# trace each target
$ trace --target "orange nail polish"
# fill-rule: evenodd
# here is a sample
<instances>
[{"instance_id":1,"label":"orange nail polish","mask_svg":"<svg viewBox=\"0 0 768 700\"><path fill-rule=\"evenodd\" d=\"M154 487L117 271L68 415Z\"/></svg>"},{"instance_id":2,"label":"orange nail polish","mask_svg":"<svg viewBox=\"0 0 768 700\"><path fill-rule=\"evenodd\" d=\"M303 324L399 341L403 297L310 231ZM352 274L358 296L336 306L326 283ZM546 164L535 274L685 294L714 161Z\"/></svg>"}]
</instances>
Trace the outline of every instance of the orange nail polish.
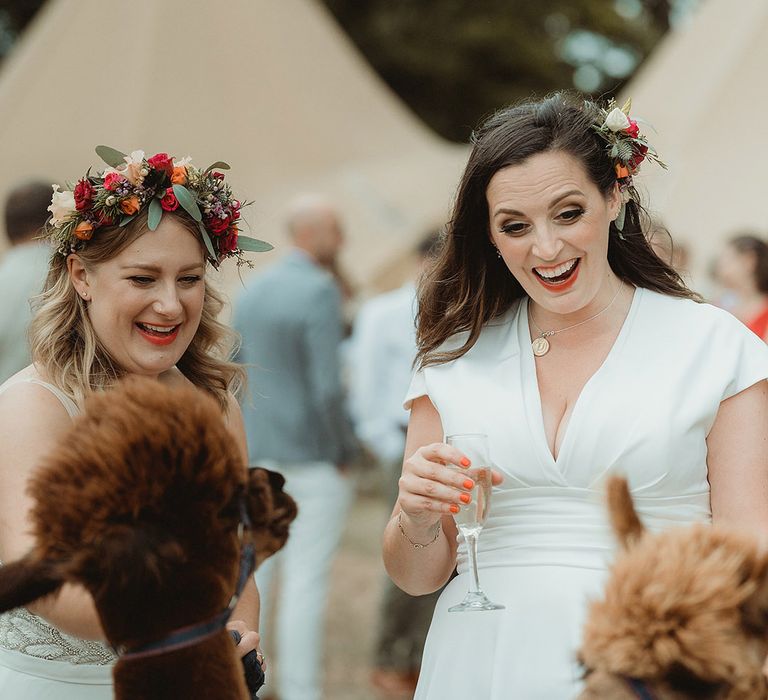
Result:
<instances>
[{"instance_id":1,"label":"orange nail polish","mask_svg":"<svg viewBox=\"0 0 768 700\"><path fill-rule=\"evenodd\" d=\"M463 493L459 495L459 497L461 501L465 504L467 504L471 501L471 497L469 494Z\"/></svg>"},{"instance_id":2,"label":"orange nail polish","mask_svg":"<svg viewBox=\"0 0 768 700\"><path fill-rule=\"evenodd\" d=\"M463 458L462 458L460 462L461 466L466 467L470 466L471 463L470 460L465 457Z\"/></svg>"},{"instance_id":3,"label":"orange nail polish","mask_svg":"<svg viewBox=\"0 0 768 700\"><path fill-rule=\"evenodd\" d=\"M470 490L475 486L474 482L470 479L466 479L462 484L465 489Z\"/></svg>"},{"instance_id":4,"label":"orange nail polish","mask_svg":"<svg viewBox=\"0 0 768 700\"><path fill-rule=\"evenodd\" d=\"M459 506L455 504L451 504L449 508L450 511L455 514L459 512L460 510Z\"/></svg>"}]
</instances>

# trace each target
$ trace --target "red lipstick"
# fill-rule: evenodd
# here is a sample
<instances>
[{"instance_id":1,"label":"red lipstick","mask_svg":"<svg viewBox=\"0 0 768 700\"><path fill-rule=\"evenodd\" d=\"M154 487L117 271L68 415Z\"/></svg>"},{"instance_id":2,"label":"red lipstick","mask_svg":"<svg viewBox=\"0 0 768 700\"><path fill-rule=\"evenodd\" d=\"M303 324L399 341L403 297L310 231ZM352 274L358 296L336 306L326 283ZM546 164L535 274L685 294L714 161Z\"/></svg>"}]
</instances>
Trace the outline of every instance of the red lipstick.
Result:
<instances>
[{"instance_id":1,"label":"red lipstick","mask_svg":"<svg viewBox=\"0 0 768 700\"><path fill-rule=\"evenodd\" d=\"M554 283L549 282L534 271L534 275L541 285L550 291L557 292L565 291L571 288L576 282L579 275L580 265L580 259L579 259L572 273L565 281Z\"/></svg>"},{"instance_id":2,"label":"red lipstick","mask_svg":"<svg viewBox=\"0 0 768 700\"><path fill-rule=\"evenodd\" d=\"M135 325L138 331L146 340L155 345L163 346L168 345L174 342L178 335L180 325L176 325L170 332L161 333L153 332L150 330L137 323Z\"/></svg>"}]
</instances>

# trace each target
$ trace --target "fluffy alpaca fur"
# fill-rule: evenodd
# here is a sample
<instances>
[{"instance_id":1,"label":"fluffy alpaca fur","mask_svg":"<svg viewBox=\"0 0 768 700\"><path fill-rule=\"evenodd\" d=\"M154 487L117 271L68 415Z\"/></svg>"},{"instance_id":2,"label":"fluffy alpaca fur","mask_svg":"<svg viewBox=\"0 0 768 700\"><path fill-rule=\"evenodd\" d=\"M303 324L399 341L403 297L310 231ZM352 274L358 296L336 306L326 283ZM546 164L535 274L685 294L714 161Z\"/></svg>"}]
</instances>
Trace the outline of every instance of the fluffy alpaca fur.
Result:
<instances>
[{"instance_id":1,"label":"fluffy alpaca fur","mask_svg":"<svg viewBox=\"0 0 768 700\"><path fill-rule=\"evenodd\" d=\"M617 557L602 599L591 604L579 658L587 670L586 688L580 700L630 699L638 697L625 679L632 678L644 681L658 700L762 700L768 697L768 685L762 671L768 649L768 555L747 535L703 524L655 534L645 532L633 505L626 481L617 477L608 482L608 501L612 524L624 552Z\"/></svg>"},{"instance_id":2,"label":"fluffy alpaca fur","mask_svg":"<svg viewBox=\"0 0 768 700\"><path fill-rule=\"evenodd\" d=\"M27 556L0 569L0 611L28 603L70 581L82 584L93 596L108 642L129 648L160 639L176 629L208 620L226 608L234 592L239 568L241 544L237 534L243 497L254 529L245 537L253 537L259 563L284 545L297 506L282 490L282 477L257 468L248 471L213 399L194 388L169 388L149 380L131 379L111 391L89 397L84 412L53 454L37 472L28 487L35 501L31 516L36 545ZM118 700L158 700L176 697L188 699L247 700L242 667L229 634L224 629L202 643L158 656L119 660L114 670L115 696Z\"/></svg>"}]
</instances>

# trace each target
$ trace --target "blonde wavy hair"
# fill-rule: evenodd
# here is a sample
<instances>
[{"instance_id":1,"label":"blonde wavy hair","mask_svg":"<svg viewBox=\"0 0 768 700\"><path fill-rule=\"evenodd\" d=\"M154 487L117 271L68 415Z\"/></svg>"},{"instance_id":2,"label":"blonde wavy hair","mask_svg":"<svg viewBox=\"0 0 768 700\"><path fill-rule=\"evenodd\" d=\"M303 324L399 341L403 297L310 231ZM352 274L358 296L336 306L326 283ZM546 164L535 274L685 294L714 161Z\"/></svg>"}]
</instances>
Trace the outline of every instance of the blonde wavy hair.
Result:
<instances>
[{"instance_id":1,"label":"blonde wavy hair","mask_svg":"<svg viewBox=\"0 0 768 700\"><path fill-rule=\"evenodd\" d=\"M69 275L66 256L53 252L43 292L34 301L35 312L29 330L32 361L47 378L80 406L88 393L110 388L125 372L110 355L96 334L88 316L86 303L75 290ZM197 333L176 366L195 385L213 395L226 412L229 392L238 393L244 384L245 370L230 360L238 346L238 335L216 319L226 303L206 278L202 314ZM87 269L113 258L148 230L146 210L123 227L104 227L77 253ZM204 245L195 222L185 214L165 212L165 216L171 215L196 237L203 250Z\"/></svg>"}]
</instances>

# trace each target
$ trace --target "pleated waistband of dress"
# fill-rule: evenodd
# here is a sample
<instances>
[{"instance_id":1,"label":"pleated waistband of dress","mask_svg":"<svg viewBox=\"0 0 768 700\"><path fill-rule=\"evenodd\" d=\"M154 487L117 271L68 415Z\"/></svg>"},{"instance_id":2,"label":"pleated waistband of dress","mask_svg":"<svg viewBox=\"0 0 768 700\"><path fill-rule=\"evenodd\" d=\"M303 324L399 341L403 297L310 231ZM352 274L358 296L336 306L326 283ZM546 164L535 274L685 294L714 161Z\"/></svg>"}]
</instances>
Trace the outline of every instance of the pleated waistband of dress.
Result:
<instances>
[{"instance_id":1,"label":"pleated waistband of dress","mask_svg":"<svg viewBox=\"0 0 768 700\"><path fill-rule=\"evenodd\" d=\"M497 490L493 493L489 518L479 540L478 564L481 568L499 566L531 566L550 565L605 569L613 557L615 544L602 491L570 487L532 487ZM709 492L667 497L646 496L641 491L633 496L636 509L643 523L652 531L711 521ZM459 571L466 570L466 553L464 545L459 546Z\"/></svg>"}]
</instances>

